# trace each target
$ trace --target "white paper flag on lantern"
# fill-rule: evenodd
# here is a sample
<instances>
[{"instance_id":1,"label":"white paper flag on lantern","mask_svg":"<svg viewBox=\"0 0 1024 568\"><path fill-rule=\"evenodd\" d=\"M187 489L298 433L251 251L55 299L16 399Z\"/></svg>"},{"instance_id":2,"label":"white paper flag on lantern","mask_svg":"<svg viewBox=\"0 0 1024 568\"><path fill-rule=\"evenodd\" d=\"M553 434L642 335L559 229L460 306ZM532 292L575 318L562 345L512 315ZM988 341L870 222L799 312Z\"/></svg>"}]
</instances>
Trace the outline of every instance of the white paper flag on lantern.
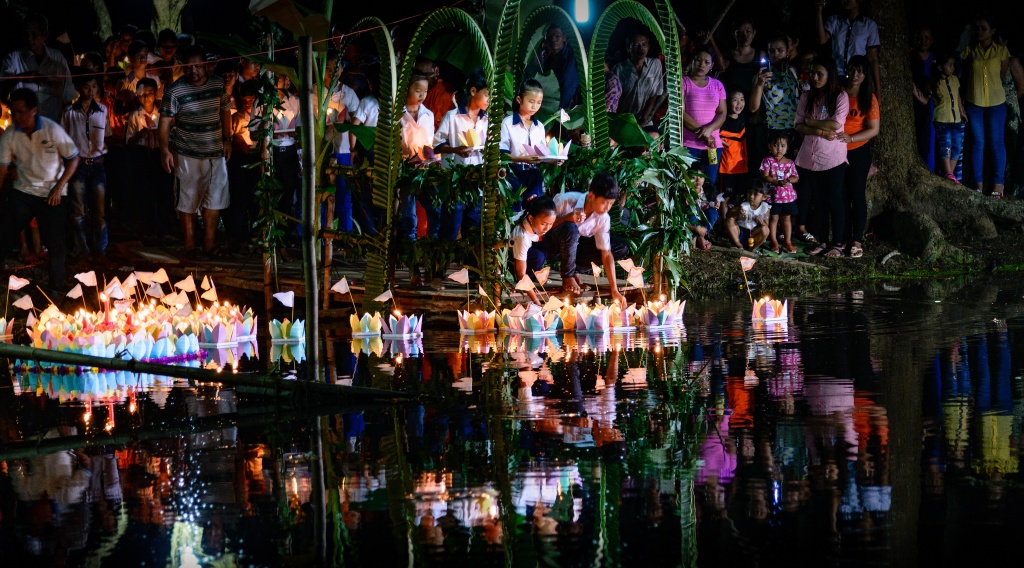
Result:
<instances>
[{"instance_id":1,"label":"white paper flag on lantern","mask_svg":"<svg viewBox=\"0 0 1024 568\"><path fill-rule=\"evenodd\" d=\"M628 273L635 267L634 263L632 259L624 259L616 262L622 269Z\"/></svg>"},{"instance_id":2,"label":"white paper flag on lantern","mask_svg":"<svg viewBox=\"0 0 1024 568\"><path fill-rule=\"evenodd\" d=\"M31 296L25 295L13 303L12 305L21 309L26 310L30 310L34 308Z\"/></svg>"},{"instance_id":3,"label":"white paper flag on lantern","mask_svg":"<svg viewBox=\"0 0 1024 568\"><path fill-rule=\"evenodd\" d=\"M75 275L75 278L85 286L97 287L97 282L96 278L95 271L91 271L80 273Z\"/></svg>"},{"instance_id":4,"label":"white paper flag on lantern","mask_svg":"<svg viewBox=\"0 0 1024 568\"><path fill-rule=\"evenodd\" d=\"M544 311L559 311L563 307L563 303L559 298L555 296L551 296L548 300L544 307L543 306Z\"/></svg>"},{"instance_id":5,"label":"white paper flag on lantern","mask_svg":"<svg viewBox=\"0 0 1024 568\"><path fill-rule=\"evenodd\" d=\"M540 270L535 272L536 277L538 282L541 286L545 285L549 277L551 267L547 266Z\"/></svg>"},{"instance_id":6,"label":"white paper flag on lantern","mask_svg":"<svg viewBox=\"0 0 1024 568\"><path fill-rule=\"evenodd\" d=\"M331 290L340 294L346 294L350 293L350 289L349 284L346 277L343 276L340 280L331 287Z\"/></svg>"},{"instance_id":7,"label":"white paper flag on lantern","mask_svg":"<svg viewBox=\"0 0 1024 568\"><path fill-rule=\"evenodd\" d=\"M192 314L192 308L191 304L187 303L175 314L178 317L185 317Z\"/></svg>"},{"instance_id":8,"label":"white paper flag on lantern","mask_svg":"<svg viewBox=\"0 0 1024 568\"><path fill-rule=\"evenodd\" d=\"M522 291L529 291L535 289L533 282L529 277L529 275L524 275L524 277L516 284L515 289Z\"/></svg>"},{"instance_id":9,"label":"white paper flag on lantern","mask_svg":"<svg viewBox=\"0 0 1024 568\"><path fill-rule=\"evenodd\" d=\"M127 293L132 294L137 284L137 279L134 273L132 273L122 282L121 286L123 290L126 289Z\"/></svg>"},{"instance_id":10,"label":"white paper flag on lantern","mask_svg":"<svg viewBox=\"0 0 1024 568\"><path fill-rule=\"evenodd\" d=\"M201 289L206 290L210 290L211 286L210 281L208 277L204 275L204 277L201 284Z\"/></svg>"},{"instance_id":11,"label":"white paper flag on lantern","mask_svg":"<svg viewBox=\"0 0 1024 568\"><path fill-rule=\"evenodd\" d=\"M628 283L637 288L643 288L644 286L643 267L635 267L630 270L627 280Z\"/></svg>"},{"instance_id":12,"label":"white paper flag on lantern","mask_svg":"<svg viewBox=\"0 0 1024 568\"><path fill-rule=\"evenodd\" d=\"M80 298L83 296L82 284L80 283L75 285L66 295L67 297L75 299Z\"/></svg>"},{"instance_id":13,"label":"white paper flag on lantern","mask_svg":"<svg viewBox=\"0 0 1024 568\"><path fill-rule=\"evenodd\" d=\"M375 298L374 299L375 302L385 302L391 300L393 300L393 296L392 292L390 288Z\"/></svg>"},{"instance_id":14,"label":"white paper flag on lantern","mask_svg":"<svg viewBox=\"0 0 1024 568\"><path fill-rule=\"evenodd\" d=\"M110 298L114 299L121 300L125 299L125 295L122 288L118 286L110 290L109 294Z\"/></svg>"},{"instance_id":15,"label":"white paper flag on lantern","mask_svg":"<svg viewBox=\"0 0 1024 568\"><path fill-rule=\"evenodd\" d=\"M148 286L152 281L154 274L153 272L135 271L132 275L144 284Z\"/></svg>"},{"instance_id":16,"label":"white paper flag on lantern","mask_svg":"<svg viewBox=\"0 0 1024 568\"><path fill-rule=\"evenodd\" d=\"M565 123L570 121L570 115L563 109L559 109L559 120L561 123Z\"/></svg>"},{"instance_id":17,"label":"white paper flag on lantern","mask_svg":"<svg viewBox=\"0 0 1024 568\"><path fill-rule=\"evenodd\" d=\"M113 292L121 287L121 281L115 276L111 281L107 282L103 290L103 293L109 296L113 297Z\"/></svg>"},{"instance_id":18,"label":"white paper flag on lantern","mask_svg":"<svg viewBox=\"0 0 1024 568\"><path fill-rule=\"evenodd\" d=\"M469 273L468 268L464 268L447 277L451 280L461 284L468 284L469 280Z\"/></svg>"},{"instance_id":19,"label":"white paper flag on lantern","mask_svg":"<svg viewBox=\"0 0 1024 568\"><path fill-rule=\"evenodd\" d=\"M174 284L174 287L183 291L184 292L196 292L196 287L193 276L190 274L188 277Z\"/></svg>"},{"instance_id":20,"label":"white paper flag on lantern","mask_svg":"<svg viewBox=\"0 0 1024 568\"><path fill-rule=\"evenodd\" d=\"M164 294L161 286L159 282L153 281L149 287L146 291L146 295L154 298L159 299L164 298Z\"/></svg>"},{"instance_id":21,"label":"white paper flag on lantern","mask_svg":"<svg viewBox=\"0 0 1024 568\"><path fill-rule=\"evenodd\" d=\"M211 278L208 283L209 285L209 289L201 295L201 298L212 302L218 302L217 290ZM207 280L204 276L204 284Z\"/></svg>"},{"instance_id":22,"label":"white paper flag on lantern","mask_svg":"<svg viewBox=\"0 0 1024 568\"><path fill-rule=\"evenodd\" d=\"M294 307L294 291L288 291L286 292L281 292L273 294L273 297L277 299L280 303L286 307Z\"/></svg>"},{"instance_id":23,"label":"white paper flag on lantern","mask_svg":"<svg viewBox=\"0 0 1024 568\"><path fill-rule=\"evenodd\" d=\"M9 291L18 290L29 284L30 282L29 280L17 277L17 276L12 274L9 278Z\"/></svg>"},{"instance_id":24,"label":"white paper flag on lantern","mask_svg":"<svg viewBox=\"0 0 1024 568\"><path fill-rule=\"evenodd\" d=\"M37 322L36 318L32 312L29 312L29 314L26 321L26 327L29 328L33 327Z\"/></svg>"},{"instance_id":25,"label":"white paper flag on lantern","mask_svg":"<svg viewBox=\"0 0 1024 568\"><path fill-rule=\"evenodd\" d=\"M162 283L169 283L169 277L166 272L164 268L160 268L158 271L153 274L152 279L153 282Z\"/></svg>"},{"instance_id":26,"label":"white paper flag on lantern","mask_svg":"<svg viewBox=\"0 0 1024 568\"><path fill-rule=\"evenodd\" d=\"M481 296L488 297L488 296L487 292L483 289L481 285L478 285L478 292Z\"/></svg>"},{"instance_id":27,"label":"white paper flag on lantern","mask_svg":"<svg viewBox=\"0 0 1024 568\"><path fill-rule=\"evenodd\" d=\"M602 273L602 268L597 265L598 264L592 263L591 263L593 274L596 277L601 275Z\"/></svg>"}]
</instances>

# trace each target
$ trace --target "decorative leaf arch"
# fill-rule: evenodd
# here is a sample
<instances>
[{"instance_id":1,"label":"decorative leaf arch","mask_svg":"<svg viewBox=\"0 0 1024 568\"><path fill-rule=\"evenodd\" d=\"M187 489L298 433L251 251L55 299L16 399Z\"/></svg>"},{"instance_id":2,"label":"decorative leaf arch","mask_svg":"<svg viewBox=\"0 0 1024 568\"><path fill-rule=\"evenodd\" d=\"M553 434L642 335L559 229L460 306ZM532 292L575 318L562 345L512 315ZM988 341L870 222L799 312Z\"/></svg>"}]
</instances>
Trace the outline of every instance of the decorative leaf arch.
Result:
<instances>
[{"instance_id":1,"label":"decorative leaf arch","mask_svg":"<svg viewBox=\"0 0 1024 568\"><path fill-rule=\"evenodd\" d=\"M665 120L665 135L668 141L667 146L683 146L683 115L685 110L682 89L682 81L683 77L681 48L674 10L668 0L656 0L655 5L667 40L661 45L665 55L666 77L666 85L668 96L668 108Z\"/></svg>"},{"instance_id":2,"label":"decorative leaf arch","mask_svg":"<svg viewBox=\"0 0 1024 568\"><path fill-rule=\"evenodd\" d=\"M563 31L573 47L577 69L580 74L580 85L584 96L583 104L585 111L585 130L591 132L593 125L593 113L592 94L588 87L592 68L588 63L582 37L578 28L565 10L557 6L542 6L531 12L521 27L521 33L516 56L514 60L514 85L520 85L524 79L523 75L528 59L542 39L544 31L552 24L556 25Z\"/></svg>"},{"instance_id":3,"label":"decorative leaf arch","mask_svg":"<svg viewBox=\"0 0 1024 568\"><path fill-rule=\"evenodd\" d=\"M379 78L379 117L374 140L374 163L372 167L372 204L385 210L385 227L390 227L392 220L393 185L397 177L400 160L399 132L400 126L398 114L395 110L396 92L398 80L393 42L384 22L377 18L369 17L357 21L342 39L339 53L343 53L362 29L371 34L380 58L383 63ZM383 230L377 238L382 241L379 247L372 247L367 253L367 263L365 274L364 306L369 306L372 299L384 291L390 250L390 230Z\"/></svg>"},{"instance_id":4,"label":"decorative leaf arch","mask_svg":"<svg viewBox=\"0 0 1024 568\"><path fill-rule=\"evenodd\" d=\"M642 5L634 0L617 0L606 9L599 18L591 41L590 56L590 68L594 69L603 64L603 58L608 46L610 37L618 23L625 18L632 18L638 20L650 29L655 38L666 52L667 59L671 52L661 27L653 15ZM608 131L608 114L603 104L594 104L605 100L606 89L603 74L599 77L595 74L590 77L590 86L593 117L594 122L592 138L595 147L606 151L610 149L610 141ZM678 39L675 43L675 51L678 52ZM675 118L669 118L670 124ZM678 58L675 64L678 68Z\"/></svg>"}]
</instances>

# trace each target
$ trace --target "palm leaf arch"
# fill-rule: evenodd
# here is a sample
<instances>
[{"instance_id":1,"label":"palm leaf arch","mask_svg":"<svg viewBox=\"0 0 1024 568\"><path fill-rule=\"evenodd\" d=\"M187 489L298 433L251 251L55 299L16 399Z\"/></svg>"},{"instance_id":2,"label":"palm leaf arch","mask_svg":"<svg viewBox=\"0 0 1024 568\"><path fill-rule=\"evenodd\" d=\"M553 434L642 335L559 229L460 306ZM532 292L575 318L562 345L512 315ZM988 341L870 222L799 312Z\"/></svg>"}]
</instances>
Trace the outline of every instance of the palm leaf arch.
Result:
<instances>
[{"instance_id":1,"label":"palm leaf arch","mask_svg":"<svg viewBox=\"0 0 1024 568\"><path fill-rule=\"evenodd\" d=\"M668 95L668 111L664 121L665 125L665 136L668 141L667 146L683 146L683 125L684 101L681 87L683 75L681 47L677 25L677 20L669 0L656 0L655 4L662 26L666 41L661 44L665 56L666 84Z\"/></svg>"},{"instance_id":2,"label":"palm leaf arch","mask_svg":"<svg viewBox=\"0 0 1024 568\"><path fill-rule=\"evenodd\" d=\"M627 17L638 20L648 28L665 51L667 61L673 53L676 57L671 67L678 68L678 36L671 46L656 18L642 5L634 0L617 0L604 11L598 20L591 40L590 55L590 68L595 69L603 65L603 60L611 36L619 22ZM610 150L610 140L608 130L608 114L604 105L606 90L603 75L592 74L590 81L590 95L594 122L592 139L595 148L606 152ZM674 113L670 111L669 126L673 134L679 131L681 143L681 121L674 127L676 113L681 117L681 112ZM659 3L667 4L667 0L659 0ZM671 82L669 82L669 92L673 90ZM667 13L671 17L671 7Z\"/></svg>"},{"instance_id":3,"label":"palm leaf arch","mask_svg":"<svg viewBox=\"0 0 1024 568\"><path fill-rule=\"evenodd\" d=\"M356 22L342 38L339 53L343 53L359 33L370 33L383 65L379 77L379 116L373 145L374 159L372 170L372 203L385 211L385 227L390 227L392 220L393 185L398 174L400 159L400 114L396 112L396 93L398 82L393 41L384 22L374 17L367 17ZM382 230L378 237L378 246L370 247L367 253L367 264L365 276L364 310L373 305L372 300L385 290L388 261L390 249L390 231Z\"/></svg>"},{"instance_id":4,"label":"palm leaf arch","mask_svg":"<svg viewBox=\"0 0 1024 568\"><path fill-rule=\"evenodd\" d=\"M588 132L592 129L594 111L590 89L588 89L592 67L589 65L583 40L578 28L565 10L557 6L543 6L532 11L521 26L521 34L515 61L514 85L520 85L524 79L523 75L528 59L542 39L547 28L553 24L559 27L573 46L576 65L580 76L580 82L584 99L583 104L585 111L585 128Z\"/></svg>"}]
</instances>

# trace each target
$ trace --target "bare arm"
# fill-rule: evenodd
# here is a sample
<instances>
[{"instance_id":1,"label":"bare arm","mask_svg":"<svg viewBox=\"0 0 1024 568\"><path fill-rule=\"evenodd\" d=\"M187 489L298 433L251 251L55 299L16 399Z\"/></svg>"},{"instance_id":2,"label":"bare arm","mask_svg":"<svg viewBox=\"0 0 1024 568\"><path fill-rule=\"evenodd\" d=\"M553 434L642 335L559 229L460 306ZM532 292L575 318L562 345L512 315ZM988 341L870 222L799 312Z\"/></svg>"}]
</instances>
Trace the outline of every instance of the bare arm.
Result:
<instances>
[{"instance_id":1,"label":"bare arm","mask_svg":"<svg viewBox=\"0 0 1024 568\"><path fill-rule=\"evenodd\" d=\"M825 29L823 17L824 0L819 0L816 7L817 23L817 35L819 43L823 45L829 42L831 36Z\"/></svg>"},{"instance_id":2,"label":"bare arm","mask_svg":"<svg viewBox=\"0 0 1024 568\"><path fill-rule=\"evenodd\" d=\"M726 99L720 100L713 120L705 126L705 131L712 132L721 128L727 118L726 103Z\"/></svg>"},{"instance_id":3,"label":"bare arm","mask_svg":"<svg viewBox=\"0 0 1024 568\"><path fill-rule=\"evenodd\" d=\"M877 119L866 119L864 122L864 130L852 135L843 133L843 137L847 143L858 142L870 140L879 134L880 127L880 121Z\"/></svg>"},{"instance_id":4,"label":"bare arm","mask_svg":"<svg viewBox=\"0 0 1024 568\"><path fill-rule=\"evenodd\" d=\"M622 308L626 307L626 300L617 289L617 285L615 269L615 260L611 250L601 250L601 256L605 274L608 280L612 299L617 300Z\"/></svg>"},{"instance_id":5,"label":"bare arm","mask_svg":"<svg viewBox=\"0 0 1024 568\"><path fill-rule=\"evenodd\" d=\"M760 70L753 80L753 87L747 102L749 111L752 113L758 112L762 103L763 90L767 82L773 75L769 68L765 68Z\"/></svg>"},{"instance_id":6,"label":"bare arm","mask_svg":"<svg viewBox=\"0 0 1024 568\"><path fill-rule=\"evenodd\" d=\"M164 169L167 173L173 173L175 164L175 158L169 147L169 137L172 118L167 116L160 116L159 131L158 135L161 154L161 162Z\"/></svg>"},{"instance_id":7,"label":"bare arm","mask_svg":"<svg viewBox=\"0 0 1024 568\"><path fill-rule=\"evenodd\" d=\"M224 156L226 160L230 159L232 152L232 117L230 109L221 109L220 116Z\"/></svg>"},{"instance_id":8,"label":"bare arm","mask_svg":"<svg viewBox=\"0 0 1024 568\"><path fill-rule=\"evenodd\" d=\"M812 119L806 119L804 124L805 124L813 128L832 130L838 130L842 128L842 124L835 120L829 119L818 120Z\"/></svg>"},{"instance_id":9,"label":"bare arm","mask_svg":"<svg viewBox=\"0 0 1024 568\"><path fill-rule=\"evenodd\" d=\"M64 171L51 190L47 201L50 206L56 206L60 204L62 191L77 169L80 159L78 155L65 160L65 166Z\"/></svg>"}]
</instances>

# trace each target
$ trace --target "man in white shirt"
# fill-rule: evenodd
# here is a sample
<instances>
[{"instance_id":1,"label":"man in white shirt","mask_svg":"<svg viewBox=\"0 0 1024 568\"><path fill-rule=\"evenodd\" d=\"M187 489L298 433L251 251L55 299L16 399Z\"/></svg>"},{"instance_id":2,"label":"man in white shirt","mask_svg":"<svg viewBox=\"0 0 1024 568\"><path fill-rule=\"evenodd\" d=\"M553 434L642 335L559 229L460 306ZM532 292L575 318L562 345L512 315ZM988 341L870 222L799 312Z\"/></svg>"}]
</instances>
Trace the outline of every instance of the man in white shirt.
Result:
<instances>
[{"instance_id":1,"label":"man in white shirt","mask_svg":"<svg viewBox=\"0 0 1024 568\"><path fill-rule=\"evenodd\" d=\"M651 125L655 109L660 98L665 92L665 70L659 58L647 57L651 40L645 32L637 32L631 36L629 47L629 59L619 63L613 70L623 86L618 111L634 114L640 126Z\"/></svg>"},{"instance_id":2,"label":"man in white shirt","mask_svg":"<svg viewBox=\"0 0 1024 568\"><path fill-rule=\"evenodd\" d=\"M846 65L852 56L865 55L872 65L876 86L880 96L881 90L878 55L880 43L877 23L860 12L862 0L841 0L844 15L833 14L827 20L823 20L824 0L818 0L817 5L817 32L820 45L830 44L833 58L836 64L837 71L840 76L846 76Z\"/></svg>"},{"instance_id":3,"label":"man in white shirt","mask_svg":"<svg viewBox=\"0 0 1024 568\"><path fill-rule=\"evenodd\" d=\"M567 192L554 196L556 218L553 228L536 244L529 249L527 263L530 270L540 270L548 256L559 256L564 292L578 292L581 284L578 273L592 273L591 263L602 266L608 279L612 299L619 301L622 306L626 305L625 299L617 289L615 270L615 260L627 258L628 246L624 240L610 235L611 222L608 212L620 195L616 179L607 173L596 174L591 182L587 193Z\"/></svg>"},{"instance_id":4,"label":"man in white shirt","mask_svg":"<svg viewBox=\"0 0 1024 568\"><path fill-rule=\"evenodd\" d=\"M69 67L63 55L57 50L44 45L48 35L48 21L43 15L31 14L24 18L23 26L27 47L11 52L4 60L0 74L7 80L15 81L11 89L27 88L37 93L39 104L38 111L40 115L55 121L59 120L63 108L75 99L76 93L71 81ZM19 80L20 75L27 78Z\"/></svg>"},{"instance_id":5,"label":"man in white shirt","mask_svg":"<svg viewBox=\"0 0 1024 568\"><path fill-rule=\"evenodd\" d=\"M6 194L0 217L0 267L3 256L34 216L38 220L42 241L49 251L50 289L62 293L65 282L65 233L67 184L74 174L79 162L77 147L71 137L56 123L38 114L39 101L35 91L28 89L17 89L10 94L11 127L0 136L0 179L5 179L10 166L14 163L18 174L12 190Z\"/></svg>"}]
</instances>

